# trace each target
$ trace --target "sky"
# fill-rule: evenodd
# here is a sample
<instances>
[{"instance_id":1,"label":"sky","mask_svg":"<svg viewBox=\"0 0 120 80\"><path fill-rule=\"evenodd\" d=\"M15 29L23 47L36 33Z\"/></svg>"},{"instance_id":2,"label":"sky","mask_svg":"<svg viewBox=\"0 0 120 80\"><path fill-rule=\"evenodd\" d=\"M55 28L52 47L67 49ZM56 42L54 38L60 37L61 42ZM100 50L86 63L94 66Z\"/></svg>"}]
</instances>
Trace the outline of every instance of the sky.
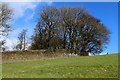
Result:
<instances>
[{"instance_id":1,"label":"sky","mask_svg":"<svg viewBox=\"0 0 120 80\"><path fill-rule=\"evenodd\" d=\"M13 45L17 43L17 37L20 32L24 29L27 29L28 33L27 31L28 41L30 42L31 35L34 33L34 29L36 24L37 24L37 21L39 17L39 14L42 8L48 5L51 6L57 7L66 6L81 6L85 7L85 8L90 14L98 19L100 19L103 24L109 29L111 33L110 36L110 41L107 47L103 52L104 53L114 53L118 52L118 3L116 2L8 2L9 6L13 9L14 13L13 18L10 22L11 26L13 30L13 31L8 34L10 35L6 38L7 40L6 46L7 45L9 46L8 49L12 49Z\"/></svg>"}]
</instances>

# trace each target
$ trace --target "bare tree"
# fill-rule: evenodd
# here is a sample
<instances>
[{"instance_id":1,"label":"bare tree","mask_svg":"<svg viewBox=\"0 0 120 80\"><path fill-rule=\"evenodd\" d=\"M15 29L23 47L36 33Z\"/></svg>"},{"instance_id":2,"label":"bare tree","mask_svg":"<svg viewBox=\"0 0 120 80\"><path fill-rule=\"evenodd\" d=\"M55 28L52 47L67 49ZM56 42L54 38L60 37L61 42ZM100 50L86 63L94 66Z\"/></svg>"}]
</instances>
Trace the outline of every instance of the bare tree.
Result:
<instances>
[{"instance_id":1,"label":"bare tree","mask_svg":"<svg viewBox=\"0 0 120 80\"><path fill-rule=\"evenodd\" d=\"M0 3L0 35L6 35L4 34L8 35L7 34L11 29L9 23L8 23L12 16L12 9L7 5L9 4L4 3Z\"/></svg>"},{"instance_id":2,"label":"bare tree","mask_svg":"<svg viewBox=\"0 0 120 80\"><path fill-rule=\"evenodd\" d=\"M6 43L4 39L3 41L0 41L0 52L3 52L5 48L5 45L4 44Z\"/></svg>"},{"instance_id":3,"label":"bare tree","mask_svg":"<svg viewBox=\"0 0 120 80\"><path fill-rule=\"evenodd\" d=\"M41 15L41 17L45 25L44 27L45 27L47 33L46 38L46 40L48 44L47 43L48 49L50 45L50 41L53 35L54 35L54 31L56 27L56 26L58 23L58 15L59 15L58 11L55 7L47 6L49 7L45 7L42 12Z\"/></svg>"},{"instance_id":4,"label":"bare tree","mask_svg":"<svg viewBox=\"0 0 120 80\"><path fill-rule=\"evenodd\" d=\"M21 50L25 50L26 48L27 43L26 40L26 34L27 30L24 29L19 33L18 38L18 44L16 45L16 49Z\"/></svg>"},{"instance_id":5,"label":"bare tree","mask_svg":"<svg viewBox=\"0 0 120 80\"><path fill-rule=\"evenodd\" d=\"M27 49L26 48L27 42L26 40L26 36L27 30L24 29L22 32L23 34L23 40L24 42L23 47L24 45L23 50Z\"/></svg>"},{"instance_id":6,"label":"bare tree","mask_svg":"<svg viewBox=\"0 0 120 80\"><path fill-rule=\"evenodd\" d=\"M9 4L3 3L0 2L0 41L1 39L0 43L0 47L1 49L4 44L5 44L5 40L3 40L3 35L4 37L7 36L9 31L11 31L11 28L9 22L12 17L12 9L7 5ZM3 42L4 42L4 43L3 44Z\"/></svg>"}]
</instances>

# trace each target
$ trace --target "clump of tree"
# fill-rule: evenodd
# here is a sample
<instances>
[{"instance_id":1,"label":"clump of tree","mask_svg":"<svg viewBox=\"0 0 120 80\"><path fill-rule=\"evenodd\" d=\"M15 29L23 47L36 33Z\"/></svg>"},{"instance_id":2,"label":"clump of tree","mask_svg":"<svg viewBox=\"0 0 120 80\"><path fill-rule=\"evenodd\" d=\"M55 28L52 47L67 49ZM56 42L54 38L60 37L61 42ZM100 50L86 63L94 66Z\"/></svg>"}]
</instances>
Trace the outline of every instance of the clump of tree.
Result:
<instances>
[{"instance_id":1,"label":"clump of tree","mask_svg":"<svg viewBox=\"0 0 120 80\"><path fill-rule=\"evenodd\" d=\"M9 22L11 20L13 11L12 10L8 5L8 4L1 2L0 3L0 51L4 50L3 51L5 50L5 46L4 48L5 44L5 39L4 41L3 37L7 36L9 31L11 31L11 28Z\"/></svg>"},{"instance_id":2,"label":"clump of tree","mask_svg":"<svg viewBox=\"0 0 120 80\"><path fill-rule=\"evenodd\" d=\"M27 31L28 30L24 29L19 33L18 38L18 44L16 45L16 49L19 50L26 50L27 43L26 39L26 35Z\"/></svg>"},{"instance_id":3,"label":"clump of tree","mask_svg":"<svg viewBox=\"0 0 120 80\"><path fill-rule=\"evenodd\" d=\"M60 8L52 7L53 6L49 6L44 8L43 9L40 13L40 17L36 26L34 34L32 37L32 42L31 49L35 50L38 49L69 49L75 52L76 54L76 50L78 50L82 53L79 53L79 55L87 56L89 52L90 53L95 54L101 53L108 43L109 41L109 36L110 32L109 31L105 25L101 23L99 19L97 19L88 13L84 8L80 6L81 7L66 7L64 6Z\"/></svg>"}]
</instances>

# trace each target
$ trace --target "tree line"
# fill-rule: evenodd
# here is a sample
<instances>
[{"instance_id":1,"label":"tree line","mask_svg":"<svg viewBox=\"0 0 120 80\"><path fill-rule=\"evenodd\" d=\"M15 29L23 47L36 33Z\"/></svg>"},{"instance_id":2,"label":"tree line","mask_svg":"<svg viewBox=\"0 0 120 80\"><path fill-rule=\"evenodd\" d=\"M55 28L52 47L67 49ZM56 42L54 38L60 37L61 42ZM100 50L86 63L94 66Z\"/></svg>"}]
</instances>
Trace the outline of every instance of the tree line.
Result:
<instances>
[{"instance_id":1,"label":"tree line","mask_svg":"<svg viewBox=\"0 0 120 80\"><path fill-rule=\"evenodd\" d=\"M106 26L103 24L102 24L100 20L95 18L94 16L90 15L86 9L80 6L78 7L69 7L63 6L58 8L50 6L46 6L48 7L44 7L40 12L38 21L34 31L34 33L32 36L32 41L31 48L32 50L49 49L55 50L56 49L68 49L73 50L76 54L76 50L81 50L79 51L83 54L81 55L88 55L88 53L97 54L97 53L101 53L104 49L108 43L109 41L109 35L110 33Z\"/></svg>"}]
</instances>

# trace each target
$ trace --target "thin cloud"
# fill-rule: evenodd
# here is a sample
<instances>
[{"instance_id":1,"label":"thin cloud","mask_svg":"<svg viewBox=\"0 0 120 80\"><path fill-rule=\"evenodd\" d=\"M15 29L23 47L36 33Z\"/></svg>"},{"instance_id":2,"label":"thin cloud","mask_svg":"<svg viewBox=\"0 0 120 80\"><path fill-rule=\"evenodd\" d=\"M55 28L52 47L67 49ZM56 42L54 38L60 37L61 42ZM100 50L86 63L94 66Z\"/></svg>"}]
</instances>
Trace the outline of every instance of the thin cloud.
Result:
<instances>
[{"instance_id":1,"label":"thin cloud","mask_svg":"<svg viewBox=\"0 0 120 80\"><path fill-rule=\"evenodd\" d=\"M30 14L32 15L30 15L23 21L27 22L32 19L33 19L33 17L35 13L34 11Z\"/></svg>"},{"instance_id":2,"label":"thin cloud","mask_svg":"<svg viewBox=\"0 0 120 80\"><path fill-rule=\"evenodd\" d=\"M35 8L36 8L37 4L31 3L30 2L28 3L23 2L25 3L22 2L18 3L14 2L16 3L9 3L10 7L13 9L14 15L13 17L16 19L24 16L25 15L25 11L28 9L32 11L33 13ZM28 17L32 15L28 14Z\"/></svg>"}]
</instances>

